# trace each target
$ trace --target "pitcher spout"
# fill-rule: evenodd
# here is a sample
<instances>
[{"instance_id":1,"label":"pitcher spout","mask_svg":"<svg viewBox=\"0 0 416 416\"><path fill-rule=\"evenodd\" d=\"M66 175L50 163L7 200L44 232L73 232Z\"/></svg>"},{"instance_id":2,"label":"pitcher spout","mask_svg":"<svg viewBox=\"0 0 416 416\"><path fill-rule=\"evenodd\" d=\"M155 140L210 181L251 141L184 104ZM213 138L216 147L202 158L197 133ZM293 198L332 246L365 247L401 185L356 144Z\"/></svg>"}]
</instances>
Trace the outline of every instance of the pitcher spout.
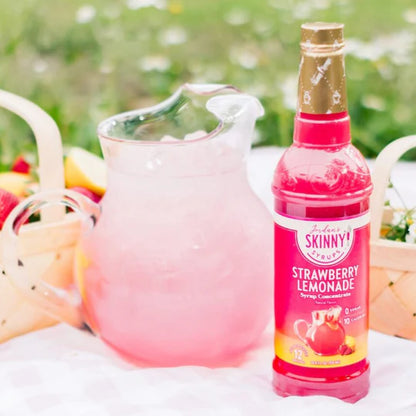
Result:
<instances>
[{"instance_id":1,"label":"pitcher spout","mask_svg":"<svg viewBox=\"0 0 416 416\"><path fill-rule=\"evenodd\" d=\"M221 140L234 149L239 149L244 157L247 155L250 149L255 127L256 120L260 117L264 115L264 110L258 99L246 94L238 93L234 94L218 95L211 98L206 105L207 110L216 116L223 125L221 136Z\"/></svg>"},{"instance_id":2,"label":"pitcher spout","mask_svg":"<svg viewBox=\"0 0 416 416\"><path fill-rule=\"evenodd\" d=\"M239 94L225 95L218 95L211 98L207 103L207 110L214 114L217 118L225 123L229 123L238 122L238 120L244 120L254 125L256 120L264 115L264 110L261 104L257 98L246 94L238 93Z\"/></svg>"},{"instance_id":3,"label":"pitcher spout","mask_svg":"<svg viewBox=\"0 0 416 416\"><path fill-rule=\"evenodd\" d=\"M117 170L144 171L152 175L162 171L166 173L168 166L176 166L178 158L184 159L182 171L190 172L185 168L193 163L197 153L202 155L209 170L215 164L218 154L232 150L236 160L243 161L248 154L253 136L256 119L264 114L263 108L257 99L241 92L233 86L218 84L185 84L169 98L154 106L116 115L99 124L98 131L104 156L109 166ZM207 174L205 169L202 173Z\"/></svg>"}]
</instances>

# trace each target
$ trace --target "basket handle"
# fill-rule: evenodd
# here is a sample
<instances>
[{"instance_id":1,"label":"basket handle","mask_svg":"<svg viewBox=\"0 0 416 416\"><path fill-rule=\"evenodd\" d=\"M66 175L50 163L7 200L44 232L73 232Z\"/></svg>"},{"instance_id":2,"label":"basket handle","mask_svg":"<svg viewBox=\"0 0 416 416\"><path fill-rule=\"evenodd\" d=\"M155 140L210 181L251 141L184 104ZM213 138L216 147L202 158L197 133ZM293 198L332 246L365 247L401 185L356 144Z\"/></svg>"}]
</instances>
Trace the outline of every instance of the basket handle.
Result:
<instances>
[{"instance_id":1,"label":"basket handle","mask_svg":"<svg viewBox=\"0 0 416 416\"><path fill-rule=\"evenodd\" d=\"M388 185L392 169L394 165L404 153L413 148L416 147L416 135L412 135L397 139L386 146L379 154L375 161L373 172L373 179L374 189L370 200L371 222L371 241L374 242L379 240L380 230L382 223L383 209L384 205L385 191Z\"/></svg>"},{"instance_id":2,"label":"basket handle","mask_svg":"<svg viewBox=\"0 0 416 416\"><path fill-rule=\"evenodd\" d=\"M60 133L55 122L48 114L35 104L24 98L6 91L0 90L0 106L20 116L29 126L33 131L37 144L39 168L39 181L41 190L63 189L64 185L63 151ZM61 206L55 206L42 210L42 222L51 222L61 220L65 214L65 207Z\"/></svg>"}]
</instances>

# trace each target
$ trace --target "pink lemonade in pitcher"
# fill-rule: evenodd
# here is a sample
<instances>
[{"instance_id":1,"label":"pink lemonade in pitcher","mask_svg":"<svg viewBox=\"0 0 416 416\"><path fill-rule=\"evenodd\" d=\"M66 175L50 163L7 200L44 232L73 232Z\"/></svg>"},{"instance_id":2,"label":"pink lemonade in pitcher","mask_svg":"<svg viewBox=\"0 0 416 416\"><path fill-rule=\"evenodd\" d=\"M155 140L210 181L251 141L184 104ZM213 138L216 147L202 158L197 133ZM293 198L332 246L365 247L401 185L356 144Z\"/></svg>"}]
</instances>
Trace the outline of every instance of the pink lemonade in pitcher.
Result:
<instances>
[{"instance_id":1,"label":"pink lemonade in pitcher","mask_svg":"<svg viewBox=\"0 0 416 416\"><path fill-rule=\"evenodd\" d=\"M302 25L301 56L299 79L298 112L295 119L294 142L281 158L275 171L273 190L275 197L275 352L273 385L276 392L282 396L297 395L327 395L354 402L365 396L369 388L369 363L367 359L369 244L369 198L372 188L370 174L363 157L351 144L349 115L347 111L343 46L343 25L337 24L316 23Z\"/></svg>"},{"instance_id":2,"label":"pink lemonade in pitcher","mask_svg":"<svg viewBox=\"0 0 416 416\"><path fill-rule=\"evenodd\" d=\"M101 204L102 212L93 230L83 235L77 251L77 279L87 323L108 344L126 358L138 363L167 366L184 365L223 365L236 360L254 343L267 324L272 311L273 264L272 251L272 220L267 210L248 185L245 162L255 121L263 109L257 100L222 85L194 86L190 85L159 106L142 112L116 116L99 126L100 140L107 166L108 187ZM193 123L203 124L205 105L209 113L216 114L218 126L211 132L199 131L186 135ZM195 107L199 114L190 113L194 99L203 103ZM153 117L157 112L159 128Z\"/></svg>"}]
</instances>

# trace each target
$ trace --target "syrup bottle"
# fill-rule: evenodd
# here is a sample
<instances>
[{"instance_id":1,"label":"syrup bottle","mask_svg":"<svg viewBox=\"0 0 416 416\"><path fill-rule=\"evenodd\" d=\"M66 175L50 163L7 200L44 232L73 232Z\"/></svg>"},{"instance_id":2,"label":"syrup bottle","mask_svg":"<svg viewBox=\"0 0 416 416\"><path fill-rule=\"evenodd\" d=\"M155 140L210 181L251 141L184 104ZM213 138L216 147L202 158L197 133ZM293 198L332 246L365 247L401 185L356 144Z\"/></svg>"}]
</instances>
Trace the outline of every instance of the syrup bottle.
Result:
<instances>
[{"instance_id":1,"label":"syrup bottle","mask_svg":"<svg viewBox=\"0 0 416 416\"><path fill-rule=\"evenodd\" d=\"M344 56L343 24L334 23L306 23L301 27L301 58L299 72L298 105L295 121L293 144L285 152L276 167L272 189L275 197L275 356L273 364L273 386L278 395L327 395L354 402L365 396L369 388L369 363L367 356L368 312L369 234L369 198L372 188L370 173L363 157L351 143L350 122L347 107Z\"/></svg>"}]
</instances>

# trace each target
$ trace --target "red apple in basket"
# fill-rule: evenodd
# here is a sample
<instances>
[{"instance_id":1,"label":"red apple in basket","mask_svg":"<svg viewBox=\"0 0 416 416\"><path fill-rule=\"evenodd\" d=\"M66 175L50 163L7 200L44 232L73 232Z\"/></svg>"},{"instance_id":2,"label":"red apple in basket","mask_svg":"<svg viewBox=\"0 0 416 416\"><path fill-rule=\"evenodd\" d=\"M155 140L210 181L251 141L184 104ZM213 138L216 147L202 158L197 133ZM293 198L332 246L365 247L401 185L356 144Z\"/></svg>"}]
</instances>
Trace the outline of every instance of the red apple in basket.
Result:
<instances>
[{"instance_id":1,"label":"red apple in basket","mask_svg":"<svg viewBox=\"0 0 416 416\"><path fill-rule=\"evenodd\" d=\"M97 203L101 200L101 196L98 195L89 189L82 187L79 186L75 186L70 188L69 189L77 192L87 197L93 201L93 202Z\"/></svg>"},{"instance_id":2,"label":"red apple in basket","mask_svg":"<svg viewBox=\"0 0 416 416\"><path fill-rule=\"evenodd\" d=\"M19 200L16 195L12 193L0 188L0 228L1 230L7 217L14 207L18 205L19 201Z\"/></svg>"}]
</instances>

